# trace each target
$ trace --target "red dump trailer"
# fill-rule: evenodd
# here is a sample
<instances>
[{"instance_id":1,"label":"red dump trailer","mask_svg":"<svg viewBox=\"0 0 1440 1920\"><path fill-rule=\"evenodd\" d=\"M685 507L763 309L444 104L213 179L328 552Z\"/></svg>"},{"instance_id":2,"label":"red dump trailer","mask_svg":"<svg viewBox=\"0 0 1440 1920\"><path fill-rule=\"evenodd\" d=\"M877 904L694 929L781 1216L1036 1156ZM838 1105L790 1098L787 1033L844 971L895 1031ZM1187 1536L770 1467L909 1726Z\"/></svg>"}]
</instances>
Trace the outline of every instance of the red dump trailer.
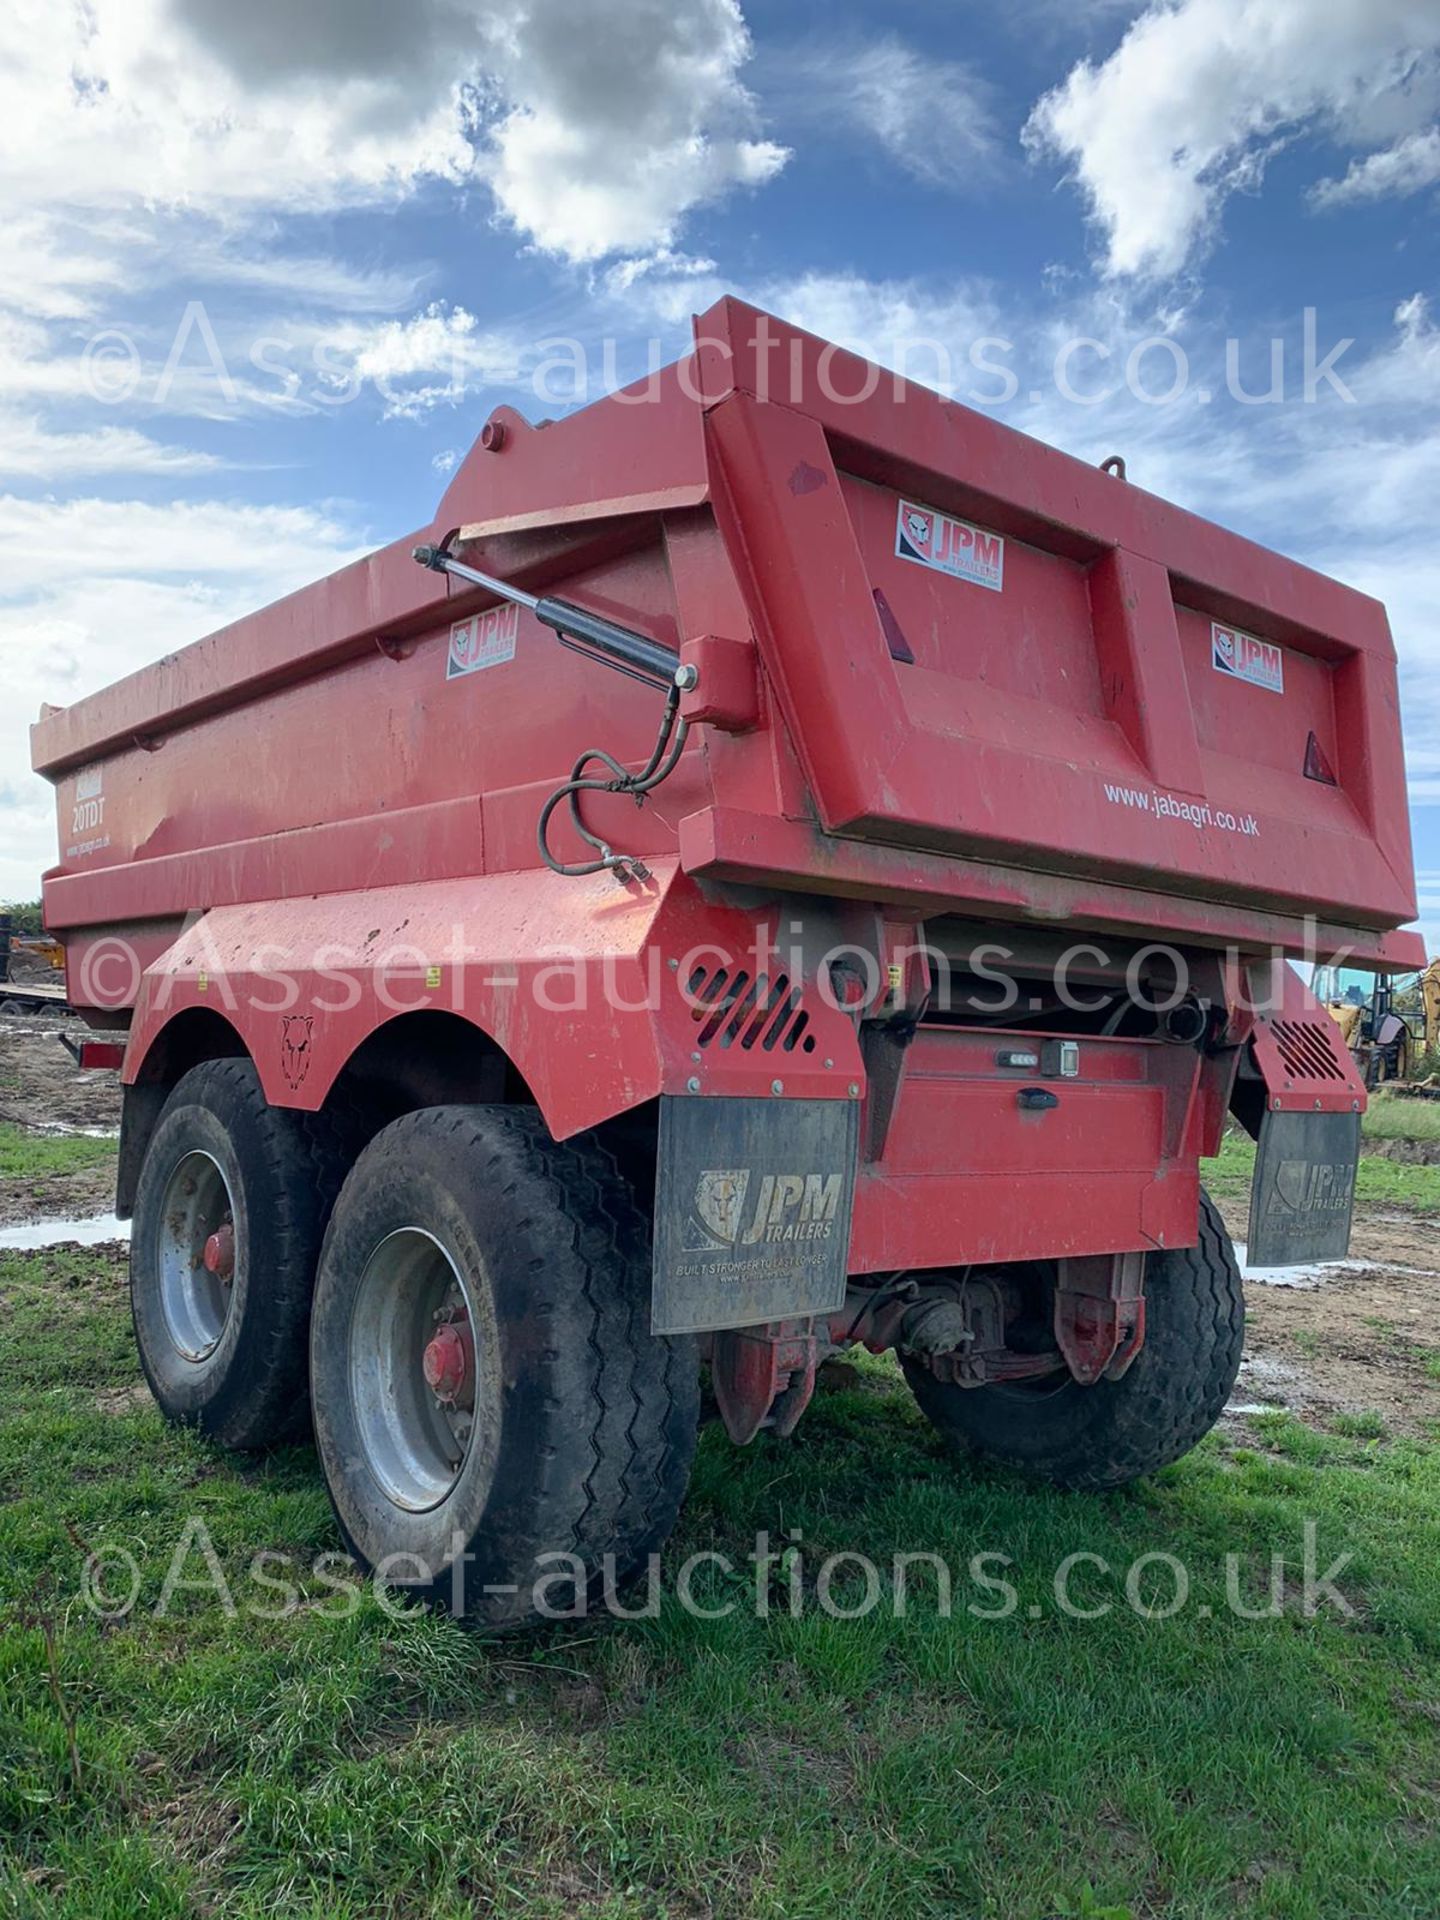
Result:
<instances>
[{"instance_id":1,"label":"red dump trailer","mask_svg":"<svg viewBox=\"0 0 1440 1920\"><path fill-rule=\"evenodd\" d=\"M1384 610L1371 599L729 299L698 320L694 351L653 378L540 428L499 409L422 530L36 724L33 761L58 790L61 862L45 879L46 923L65 939L71 1001L125 1053L118 1211L133 1216L132 1295L141 1358L162 1409L240 1447L313 1429L341 1528L359 1562L493 1625L528 1618L545 1555L569 1555L586 1586L633 1575L674 1523L695 1438L702 1360L733 1439L794 1429L824 1356L852 1343L895 1353L924 1413L955 1442L1069 1486L1110 1487L1177 1458L1218 1418L1239 1364L1244 1309L1235 1255L1198 1172L1233 1113L1259 1140L1250 1251L1257 1263L1344 1251L1364 1092L1337 1032L1286 956L1419 965L1395 666Z\"/></svg>"}]
</instances>

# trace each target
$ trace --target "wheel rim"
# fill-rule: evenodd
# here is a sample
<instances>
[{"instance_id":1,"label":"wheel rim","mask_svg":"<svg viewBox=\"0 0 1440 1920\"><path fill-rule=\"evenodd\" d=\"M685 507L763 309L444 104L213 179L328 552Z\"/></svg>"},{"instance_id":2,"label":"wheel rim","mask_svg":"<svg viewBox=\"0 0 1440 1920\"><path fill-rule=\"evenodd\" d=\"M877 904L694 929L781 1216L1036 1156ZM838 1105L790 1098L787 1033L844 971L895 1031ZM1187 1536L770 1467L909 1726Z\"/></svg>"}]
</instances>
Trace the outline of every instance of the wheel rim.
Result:
<instances>
[{"instance_id":1,"label":"wheel rim","mask_svg":"<svg viewBox=\"0 0 1440 1920\"><path fill-rule=\"evenodd\" d=\"M218 1347L232 1308L236 1262L233 1200L223 1169L209 1153L197 1149L183 1155L169 1176L160 1211L159 1266L162 1311L172 1344L184 1359L199 1365Z\"/></svg>"},{"instance_id":2,"label":"wheel rim","mask_svg":"<svg viewBox=\"0 0 1440 1920\"><path fill-rule=\"evenodd\" d=\"M356 1292L349 1332L349 1391L361 1447L371 1475L393 1504L414 1513L432 1510L448 1497L462 1474L474 1431L475 1366L472 1300L459 1268L444 1247L424 1229L403 1227L381 1240L369 1257Z\"/></svg>"}]
</instances>

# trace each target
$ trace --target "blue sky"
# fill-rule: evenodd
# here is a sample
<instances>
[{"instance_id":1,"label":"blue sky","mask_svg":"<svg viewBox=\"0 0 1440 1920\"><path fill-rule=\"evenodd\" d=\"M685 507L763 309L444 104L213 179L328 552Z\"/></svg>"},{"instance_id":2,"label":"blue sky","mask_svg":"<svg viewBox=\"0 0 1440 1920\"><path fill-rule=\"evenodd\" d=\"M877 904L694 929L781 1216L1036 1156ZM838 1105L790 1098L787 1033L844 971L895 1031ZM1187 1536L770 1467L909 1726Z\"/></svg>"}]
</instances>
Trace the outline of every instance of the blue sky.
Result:
<instances>
[{"instance_id":1,"label":"blue sky","mask_svg":"<svg viewBox=\"0 0 1440 1920\"><path fill-rule=\"evenodd\" d=\"M450 468L498 401L555 414L578 397L554 365L586 361L590 395L684 348L690 314L731 289L1091 459L1122 451L1134 480L1384 598L1401 653L1422 918L1440 952L1440 295L1440 10L1432 0L1013 0L1009 8L915 0L880 7L783 0L295 0L11 0L0 22L0 660L0 896L31 897L55 844L47 791L29 776L25 727L43 699L61 704L428 519ZM1269 388L1278 353L1283 400L1257 405L1234 396Z\"/></svg>"}]
</instances>

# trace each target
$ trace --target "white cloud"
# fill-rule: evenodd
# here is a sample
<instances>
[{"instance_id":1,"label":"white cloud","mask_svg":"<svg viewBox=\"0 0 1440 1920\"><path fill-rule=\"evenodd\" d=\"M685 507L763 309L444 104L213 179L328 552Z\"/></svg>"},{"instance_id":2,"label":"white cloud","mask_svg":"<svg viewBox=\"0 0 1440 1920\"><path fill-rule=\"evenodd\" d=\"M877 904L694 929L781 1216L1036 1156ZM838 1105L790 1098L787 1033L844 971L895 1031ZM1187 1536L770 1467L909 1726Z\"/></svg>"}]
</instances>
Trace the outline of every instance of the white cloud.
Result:
<instances>
[{"instance_id":1,"label":"white cloud","mask_svg":"<svg viewBox=\"0 0 1440 1920\"><path fill-rule=\"evenodd\" d=\"M1002 148L990 86L970 65L909 46L893 34L871 41L831 34L822 39L772 49L766 62L766 102L788 123L804 128L808 140L842 131L859 133L921 183L955 192L973 192L994 175Z\"/></svg>"},{"instance_id":2,"label":"white cloud","mask_svg":"<svg viewBox=\"0 0 1440 1920\"><path fill-rule=\"evenodd\" d=\"M12 404L0 409L0 470L15 432L14 410L22 400L46 406L50 416L23 437L38 446L33 433L48 432L63 460L62 435L54 431L55 416L84 417L90 439L119 451L118 429L94 427L94 422L127 407L132 415L232 422L239 418L316 415L366 394L380 400L385 417L415 418L442 404L458 404L486 385L512 385L538 354L527 331L483 328L465 308L434 303L404 321L301 313L282 321L260 321L206 302L186 302L162 324L84 334L76 328L60 331L0 311L0 391ZM67 461L52 474L116 469L119 463L111 460L87 469ZM179 450L142 464L178 469ZM30 472L29 461L7 470Z\"/></svg>"},{"instance_id":3,"label":"white cloud","mask_svg":"<svg viewBox=\"0 0 1440 1920\"><path fill-rule=\"evenodd\" d=\"M976 279L937 284L913 280L871 281L855 273L809 274L784 282L770 282L757 292L757 302L801 327L952 396L969 390L981 378L969 354L973 344L995 335L1004 325L1005 311L993 286Z\"/></svg>"},{"instance_id":4,"label":"white cloud","mask_svg":"<svg viewBox=\"0 0 1440 1920\"><path fill-rule=\"evenodd\" d=\"M0 219L0 303L22 314L42 320L78 319L93 312L98 300L125 282L129 270L123 256L123 245L98 244L96 236L61 219L22 211L18 204L0 207L6 217Z\"/></svg>"},{"instance_id":5,"label":"white cloud","mask_svg":"<svg viewBox=\"0 0 1440 1920\"><path fill-rule=\"evenodd\" d=\"M49 432L37 417L11 416L0 410L0 475L10 480L29 478L49 485L79 477L150 474L174 477L215 470L226 464L216 456L159 443L137 430L111 425L80 432Z\"/></svg>"},{"instance_id":6,"label":"white cloud","mask_svg":"<svg viewBox=\"0 0 1440 1920\"><path fill-rule=\"evenodd\" d=\"M420 0L245 0L10 0L0 15L0 373L7 473L56 482L83 473L197 471L210 462L136 432L139 407L205 419L319 411L335 401L334 360L382 398L387 415L415 417L488 384L511 384L533 350L461 309L432 305L402 322L370 318L410 312L430 270L351 262L287 245L298 217L391 206L425 186L491 190L497 216L539 247L578 260L680 268L673 240L690 209L776 172L786 155L758 137L754 105L739 78L751 46L736 0ZM180 283L185 292L162 317L154 295ZM98 330L109 336L93 360L85 343ZM283 321L258 311L269 300L289 310Z\"/></svg>"},{"instance_id":7,"label":"white cloud","mask_svg":"<svg viewBox=\"0 0 1440 1920\"><path fill-rule=\"evenodd\" d=\"M1325 208L1413 194L1440 183L1440 126L1406 136L1394 145L1352 163L1343 178L1320 182L1312 196L1316 205Z\"/></svg>"},{"instance_id":8,"label":"white cloud","mask_svg":"<svg viewBox=\"0 0 1440 1920\"><path fill-rule=\"evenodd\" d=\"M9 620L16 608L34 604L49 618L68 620L79 609L103 609L109 590L123 583L175 582L185 594L219 604L240 597L244 610L287 591L366 551L356 544L356 533L334 513L320 509L181 500L157 503L85 498L59 503L0 495L0 606ZM94 623L106 650L140 647L142 659L164 653L175 643L170 631L149 641L124 634L119 623L105 616ZM86 662L85 680L95 687L116 676L112 659ZM75 568L75 555L84 554L84 567Z\"/></svg>"},{"instance_id":9,"label":"white cloud","mask_svg":"<svg viewBox=\"0 0 1440 1920\"><path fill-rule=\"evenodd\" d=\"M1356 147L1407 136L1432 117L1440 84L1440 10L1432 0L1195 0L1155 0L1103 63L1082 62L1036 106L1026 133L1033 150L1052 152L1070 164L1104 238L1106 266L1114 274L1172 275L1212 239L1227 196L1256 185L1274 148L1304 128Z\"/></svg>"},{"instance_id":10,"label":"white cloud","mask_svg":"<svg viewBox=\"0 0 1440 1920\"><path fill-rule=\"evenodd\" d=\"M435 303L407 321L391 321L368 327L343 327L327 330L324 337L327 355L346 365L340 384L360 383L373 386L382 398L386 417L417 418L443 404L458 405L478 388L515 385L537 354L537 344L518 333L483 328L474 315L462 307Z\"/></svg>"},{"instance_id":11,"label":"white cloud","mask_svg":"<svg viewBox=\"0 0 1440 1920\"><path fill-rule=\"evenodd\" d=\"M732 188L763 183L784 164L783 150L756 137L753 105L738 77L751 49L737 0L629 0L599 8L587 0L354 0L297 6L288 0L87 0L86 5L12 0L0 17L0 163L13 204L37 209L144 206L205 212L312 211L391 202L427 180L489 179L502 215L539 246L579 260L667 245L686 212Z\"/></svg>"},{"instance_id":12,"label":"white cloud","mask_svg":"<svg viewBox=\"0 0 1440 1920\"><path fill-rule=\"evenodd\" d=\"M0 898L34 898L40 872L56 860L55 820L45 786L29 774L28 726L43 701L62 706L358 556L366 547L336 513L307 508L274 508L180 501L156 505L91 498L60 504L0 496L0 680L8 696L0 713L0 819Z\"/></svg>"},{"instance_id":13,"label":"white cloud","mask_svg":"<svg viewBox=\"0 0 1440 1920\"><path fill-rule=\"evenodd\" d=\"M412 307L430 271L356 267L333 257L255 251L210 238L186 248L187 272L196 279L281 296L302 302L306 306L355 313L397 313Z\"/></svg>"},{"instance_id":14,"label":"white cloud","mask_svg":"<svg viewBox=\"0 0 1440 1920\"><path fill-rule=\"evenodd\" d=\"M501 10L490 71L504 104L483 165L504 218L543 249L580 261L670 247L686 212L736 187L759 187L782 169L786 150L757 136L753 102L738 78L751 47L737 0L628 0L599 7L590 0L545 0L547 4Z\"/></svg>"},{"instance_id":15,"label":"white cloud","mask_svg":"<svg viewBox=\"0 0 1440 1920\"><path fill-rule=\"evenodd\" d=\"M751 47L737 0L410 0L245 0L7 0L0 28L0 308L47 322L78 320L114 307L114 295L182 276L188 284L233 284L349 314L399 312L412 305L424 274L293 253L280 243L293 217L393 205L427 185L490 188L497 217L537 247L577 261L667 252L691 209L774 176L786 152L759 136L754 105L740 78Z\"/></svg>"},{"instance_id":16,"label":"white cloud","mask_svg":"<svg viewBox=\"0 0 1440 1920\"><path fill-rule=\"evenodd\" d=\"M661 249L647 256L622 259L594 279L594 292L616 305L616 317L632 326L658 320L668 327L676 327L707 307L728 288L714 261Z\"/></svg>"},{"instance_id":17,"label":"white cloud","mask_svg":"<svg viewBox=\"0 0 1440 1920\"><path fill-rule=\"evenodd\" d=\"M0 392L8 404L36 398L57 401L86 398L83 368L77 353L57 353L49 326L28 317L6 312L0 303Z\"/></svg>"},{"instance_id":18,"label":"white cloud","mask_svg":"<svg viewBox=\"0 0 1440 1920\"><path fill-rule=\"evenodd\" d=\"M52 5L49 0L11 0L0 16L0 159L13 203L38 207L190 206L211 212L252 207L330 208L395 195L427 175L460 180L473 162L452 83L411 99L406 112L381 110L393 88L383 79L337 75L331 85L248 87L198 35L198 9L161 0L89 0L86 5ZM306 7L268 8L249 0L243 8L227 9L237 27L283 11L273 42L279 48L293 43Z\"/></svg>"}]
</instances>

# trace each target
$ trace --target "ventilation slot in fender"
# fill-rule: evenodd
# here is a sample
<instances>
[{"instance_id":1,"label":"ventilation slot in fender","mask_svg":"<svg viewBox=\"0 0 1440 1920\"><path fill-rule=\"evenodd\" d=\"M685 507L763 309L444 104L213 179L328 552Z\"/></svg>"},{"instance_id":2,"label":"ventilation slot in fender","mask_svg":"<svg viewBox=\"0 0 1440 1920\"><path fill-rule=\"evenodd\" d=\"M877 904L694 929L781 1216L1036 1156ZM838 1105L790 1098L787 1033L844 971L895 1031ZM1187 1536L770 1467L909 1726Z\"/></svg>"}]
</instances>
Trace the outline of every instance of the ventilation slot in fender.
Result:
<instances>
[{"instance_id":1,"label":"ventilation slot in fender","mask_svg":"<svg viewBox=\"0 0 1440 1920\"><path fill-rule=\"evenodd\" d=\"M737 1045L743 1050L814 1052L815 1038L807 1030L811 1021L800 990L785 974L751 976L745 969L696 967L685 985L693 1022L700 1028L695 1043L701 1050L717 1044L726 1049Z\"/></svg>"},{"instance_id":2,"label":"ventilation slot in fender","mask_svg":"<svg viewBox=\"0 0 1440 1920\"><path fill-rule=\"evenodd\" d=\"M1340 1030L1334 1021L1327 1020L1324 1027L1317 1021L1276 1019L1271 1024L1270 1030L1285 1070L1292 1079L1343 1082L1349 1077L1335 1052Z\"/></svg>"}]
</instances>

